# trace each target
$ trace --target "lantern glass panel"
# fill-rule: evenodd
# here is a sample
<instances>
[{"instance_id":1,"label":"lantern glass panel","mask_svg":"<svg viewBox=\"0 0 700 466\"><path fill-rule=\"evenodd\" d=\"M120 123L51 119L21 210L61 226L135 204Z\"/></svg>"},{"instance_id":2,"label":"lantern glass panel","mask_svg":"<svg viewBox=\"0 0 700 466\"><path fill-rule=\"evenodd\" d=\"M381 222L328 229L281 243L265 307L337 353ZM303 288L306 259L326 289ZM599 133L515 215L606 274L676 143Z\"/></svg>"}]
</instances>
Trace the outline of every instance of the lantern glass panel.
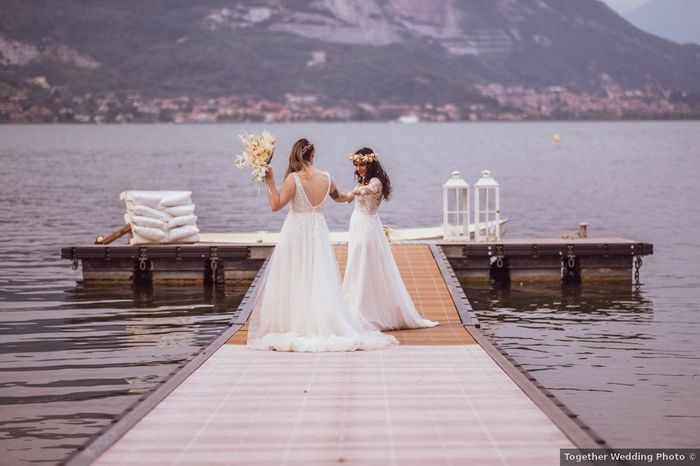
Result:
<instances>
[{"instance_id":1,"label":"lantern glass panel","mask_svg":"<svg viewBox=\"0 0 700 466\"><path fill-rule=\"evenodd\" d=\"M456 210L457 198L457 194L456 190L452 189L448 189L447 192L447 207L448 211L454 211ZM452 220L448 222L452 223Z\"/></svg>"},{"instance_id":2,"label":"lantern glass panel","mask_svg":"<svg viewBox=\"0 0 700 466\"><path fill-rule=\"evenodd\" d=\"M488 190L482 188L479 194L479 208L480 212L482 212L486 211L487 205L487 194Z\"/></svg>"},{"instance_id":3,"label":"lantern glass panel","mask_svg":"<svg viewBox=\"0 0 700 466\"><path fill-rule=\"evenodd\" d=\"M460 227L460 232L462 233L466 233L463 231L466 224L467 224L466 213L467 212L461 212L460 214L459 212L459 217L458 219Z\"/></svg>"}]
</instances>

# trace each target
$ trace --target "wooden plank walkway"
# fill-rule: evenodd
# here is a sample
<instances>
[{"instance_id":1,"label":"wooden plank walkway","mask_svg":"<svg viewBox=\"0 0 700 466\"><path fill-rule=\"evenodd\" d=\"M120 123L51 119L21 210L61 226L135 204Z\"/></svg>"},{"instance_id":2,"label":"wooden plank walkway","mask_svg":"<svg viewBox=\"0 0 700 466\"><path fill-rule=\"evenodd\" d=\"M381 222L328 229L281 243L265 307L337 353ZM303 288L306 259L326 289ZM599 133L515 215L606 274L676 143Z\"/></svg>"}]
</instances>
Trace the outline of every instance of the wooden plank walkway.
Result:
<instances>
[{"instance_id":1,"label":"wooden plank walkway","mask_svg":"<svg viewBox=\"0 0 700 466\"><path fill-rule=\"evenodd\" d=\"M440 322L439 326L428 329L405 330L388 332L396 337L402 345L448 345L477 344L471 336L464 328L446 286L441 274L428 245L419 244L402 244L391 246L403 280L418 311L424 318ZM335 245L335 252L341 274L344 273L347 256L347 245ZM247 339L247 325L240 330L227 342L231 344L244 344Z\"/></svg>"},{"instance_id":2,"label":"wooden plank walkway","mask_svg":"<svg viewBox=\"0 0 700 466\"><path fill-rule=\"evenodd\" d=\"M559 448L575 448L572 442L516 384L464 328L428 245L393 245L393 251L407 287L423 317L442 322L436 328L394 332L402 345L376 351L344 353L290 353L249 351L244 345L245 331L235 335L96 461L97 465L140 464L224 465L243 464L396 464L559 465ZM335 251L342 271L345 259L345 246L338 246Z\"/></svg>"}]
</instances>

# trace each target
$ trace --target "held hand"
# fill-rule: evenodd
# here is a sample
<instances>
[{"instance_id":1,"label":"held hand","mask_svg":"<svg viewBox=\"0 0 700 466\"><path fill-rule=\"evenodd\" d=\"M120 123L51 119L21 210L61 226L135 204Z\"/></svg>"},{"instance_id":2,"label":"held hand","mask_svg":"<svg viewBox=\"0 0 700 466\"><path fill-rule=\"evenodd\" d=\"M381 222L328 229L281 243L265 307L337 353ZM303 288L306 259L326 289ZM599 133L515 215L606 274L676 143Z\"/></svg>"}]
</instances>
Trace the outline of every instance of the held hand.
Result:
<instances>
[{"instance_id":1,"label":"held hand","mask_svg":"<svg viewBox=\"0 0 700 466\"><path fill-rule=\"evenodd\" d=\"M270 181L274 183L274 177L272 168L273 167L268 165L267 168L265 176L265 180L268 182L270 182Z\"/></svg>"},{"instance_id":2,"label":"held hand","mask_svg":"<svg viewBox=\"0 0 700 466\"><path fill-rule=\"evenodd\" d=\"M348 203L352 203L354 200L355 196L354 192L352 192L347 194L347 201Z\"/></svg>"}]
</instances>

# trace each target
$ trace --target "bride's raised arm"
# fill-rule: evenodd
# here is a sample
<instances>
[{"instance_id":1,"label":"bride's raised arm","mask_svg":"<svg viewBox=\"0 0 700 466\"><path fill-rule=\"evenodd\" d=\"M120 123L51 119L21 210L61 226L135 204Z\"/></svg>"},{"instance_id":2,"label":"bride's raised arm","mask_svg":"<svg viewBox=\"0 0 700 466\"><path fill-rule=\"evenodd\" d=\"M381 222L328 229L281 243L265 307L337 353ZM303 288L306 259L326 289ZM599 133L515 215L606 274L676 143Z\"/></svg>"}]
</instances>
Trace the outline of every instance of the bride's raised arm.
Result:
<instances>
[{"instance_id":1,"label":"bride's raised arm","mask_svg":"<svg viewBox=\"0 0 700 466\"><path fill-rule=\"evenodd\" d=\"M293 197L296 189L294 180L292 174L288 175L279 191L279 193L276 187L273 173L271 167L269 167L265 176L265 181L268 192L268 201L272 211L275 212L283 208Z\"/></svg>"},{"instance_id":2,"label":"bride's raised arm","mask_svg":"<svg viewBox=\"0 0 700 466\"><path fill-rule=\"evenodd\" d=\"M345 193L338 191L335 181L331 179L331 185L329 191L329 196L337 202L352 202L354 199L354 194L350 193Z\"/></svg>"},{"instance_id":3,"label":"bride's raised arm","mask_svg":"<svg viewBox=\"0 0 700 466\"><path fill-rule=\"evenodd\" d=\"M373 177L367 185L361 185L355 188L353 192L356 195L364 196L365 195L376 194L382 191L382 183L379 178Z\"/></svg>"}]
</instances>

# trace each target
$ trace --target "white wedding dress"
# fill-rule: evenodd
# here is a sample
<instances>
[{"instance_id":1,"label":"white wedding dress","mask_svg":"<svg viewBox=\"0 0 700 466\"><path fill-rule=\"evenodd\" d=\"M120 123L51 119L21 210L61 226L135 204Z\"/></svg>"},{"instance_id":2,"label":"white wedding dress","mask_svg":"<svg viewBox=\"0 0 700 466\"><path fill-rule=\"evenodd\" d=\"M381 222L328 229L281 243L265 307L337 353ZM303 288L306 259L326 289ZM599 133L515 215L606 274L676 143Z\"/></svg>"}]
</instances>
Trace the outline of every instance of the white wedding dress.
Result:
<instances>
[{"instance_id":1,"label":"white wedding dress","mask_svg":"<svg viewBox=\"0 0 700 466\"><path fill-rule=\"evenodd\" d=\"M328 190L323 200L315 207L309 202L299 177L294 172L295 191L289 210L261 284L262 288L259 294L249 322L248 345L252 349L308 352L368 350L382 348L399 342L392 336L381 333L359 317L353 318L342 298L340 275L323 211L328 195ZM326 173L327 179L330 190L330 176Z\"/></svg>"},{"instance_id":2,"label":"white wedding dress","mask_svg":"<svg viewBox=\"0 0 700 466\"><path fill-rule=\"evenodd\" d=\"M356 317L361 316L380 330L388 330L433 327L439 323L423 319L417 311L401 277L377 211L382 199L382 182L377 178L372 178L366 186L361 185L356 188L355 206L351 217L349 229L348 256L342 289L345 302Z\"/></svg>"}]
</instances>

